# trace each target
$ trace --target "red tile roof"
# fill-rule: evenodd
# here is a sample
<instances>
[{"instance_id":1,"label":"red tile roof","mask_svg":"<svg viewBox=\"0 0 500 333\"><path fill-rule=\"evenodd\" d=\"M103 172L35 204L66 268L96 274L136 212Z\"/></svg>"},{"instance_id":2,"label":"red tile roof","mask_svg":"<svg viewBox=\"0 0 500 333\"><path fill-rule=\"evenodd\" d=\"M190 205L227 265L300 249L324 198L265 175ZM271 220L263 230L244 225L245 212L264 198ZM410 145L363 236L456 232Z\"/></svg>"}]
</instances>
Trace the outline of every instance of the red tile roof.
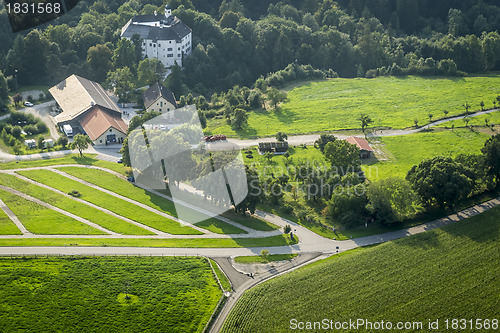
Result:
<instances>
[{"instance_id":1,"label":"red tile roof","mask_svg":"<svg viewBox=\"0 0 500 333\"><path fill-rule=\"evenodd\" d=\"M357 137L350 137L346 139L346 141L357 146L358 146L359 149L362 150L373 152L373 150L370 146L367 140Z\"/></svg>"},{"instance_id":2,"label":"red tile roof","mask_svg":"<svg viewBox=\"0 0 500 333\"><path fill-rule=\"evenodd\" d=\"M98 107L94 107L80 122L80 123L87 134L92 140L96 140L103 134L109 130L112 127L121 132L125 134L127 133L128 127L118 114L111 114L107 112L102 110Z\"/></svg>"}]
</instances>

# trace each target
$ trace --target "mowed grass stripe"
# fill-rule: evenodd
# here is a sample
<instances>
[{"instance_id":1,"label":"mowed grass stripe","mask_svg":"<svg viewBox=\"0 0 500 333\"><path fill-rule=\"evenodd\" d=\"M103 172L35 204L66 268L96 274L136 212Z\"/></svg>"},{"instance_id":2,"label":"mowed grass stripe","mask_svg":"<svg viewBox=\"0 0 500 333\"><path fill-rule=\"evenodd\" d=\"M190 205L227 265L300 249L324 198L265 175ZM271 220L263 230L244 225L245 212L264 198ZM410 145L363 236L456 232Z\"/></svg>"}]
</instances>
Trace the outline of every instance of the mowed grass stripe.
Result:
<instances>
[{"instance_id":1,"label":"mowed grass stripe","mask_svg":"<svg viewBox=\"0 0 500 333\"><path fill-rule=\"evenodd\" d=\"M134 200L171 215L177 217L176 209L173 202L139 187L135 186L129 182L105 171L96 169L75 167L60 167L58 169L71 175L103 188L110 190L123 196ZM195 225L213 232L223 234L235 234L246 233L245 231L215 218L210 218ZM251 218L238 217L233 214L235 222L256 230L265 231L271 231L277 228L263 221L250 217ZM193 218L202 215L192 210ZM190 208L185 208L187 212Z\"/></svg>"},{"instance_id":2,"label":"mowed grass stripe","mask_svg":"<svg viewBox=\"0 0 500 333\"><path fill-rule=\"evenodd\" d=\"M22 233L2 209L0 209L0 235L21 235Z\"/></svg>"},{"instance_id":3,"label":"mowed grass stripe","mask_svg":"<svg viewBox=\"0 0 500 333\"><path fill-rule=\"evenodd\" d=\"M342 322L351 319L362 318L372 321L421 321L426 323L429 318L443 320L453 318L498 318L500 314L498 296L500 292L500 251L500 206L479 215L443 228L372 247L360 249L330 258L266 282L246 292L229 316L221 332L289 332L291 318L306 321L320 321L324 318L331 318Z\"/></svg>"},{"instance_id":4,"label":"mowed grass stripe","mask_svg":"<svg viewBox=\"0 0 500 333\"><path fill-rule=\"evenodd\" d=\"M136 186L131 183L108 172L101 170L89 168L71 167L60 167L59 170L98 186L116 193L125 197L129 198L175 217L178 217L173 202Z\"/></svg>"},{"instance_id":5,"label":"mowed grass stripe","mask_svg":"<svg viewBox=\"0 0 500 333\"><path fill-rule=\"evenodd\" d=\"M297 236L294 236L295 240L291 241L286 235L279 235L263 238L225 238L221 239L211 238L167 239L143 239L139 238L129 239L105 238L67 238L61 239L57 238L49 239L38 239L34 238L26 239L0 239L0 246L4 247L21 246L62 246L67 245L87 247L87 246L98 247L116 246L121 247L146 247L169 248L240 248L263 247L290 246L298 242ZM232 253L228 250L228 254Z\"/></svg>"},{"instance_id":6,"label":"mowed grass stripe","mask_svg":"<svg viewBox=\"0 0 500 333\"><path fill-rule=\"evenodd\" d=\"M62 195L36 185L20 179L12 175L0 173L0 184L15 189L47 203L81 217L89 221L97 224L109 230L126 235L153 235L154 233L127 222L123 220L105 213L97 209L71 199L67 198Z\"/></svg>"},{"instance_id":7,"label":"mowed grass stripe","mask_svg":"<svg viewBox=\"0 0 500 333\"><path fill-rule=\"evenodd\" d=\"M215 218L210 218L210 219L200 222L194 224L197 226L203 228L218 234L243 234L247 233L247 232L237 227L230 224L224 222Z\"/></svg>"},{"instance_id":8,"label":"mowed grass stripe","mask_svg":"<svg viewBox=\"0 0 500 333\"><path fill-rule=\"evenodd\" d=\"M96 205L107 209L117 214L164 232L172 234L192 235L203 234L194 229L184 226L177 222L154 213L145 209L132 204L126 201L95 189L68 178L59 175L49 170L30 170L28 171L19 171L18 173L26 177L59 190L66 193L72 190L78 190L81 195L80 199L90 202Z\"/></svg>"},{"instance_id":9,"label":"mowed grass stripe","mask_svg":"<svg viewBox=\"0 0 500 333\"><path fill-rule=\"evenodd\" d=\"M107 235L107 234L90 226L65 215L20 197L4 190L0 190L0 199L10 208L27 230L35 234L54 235Z\"/></svg>"}]
</instances>

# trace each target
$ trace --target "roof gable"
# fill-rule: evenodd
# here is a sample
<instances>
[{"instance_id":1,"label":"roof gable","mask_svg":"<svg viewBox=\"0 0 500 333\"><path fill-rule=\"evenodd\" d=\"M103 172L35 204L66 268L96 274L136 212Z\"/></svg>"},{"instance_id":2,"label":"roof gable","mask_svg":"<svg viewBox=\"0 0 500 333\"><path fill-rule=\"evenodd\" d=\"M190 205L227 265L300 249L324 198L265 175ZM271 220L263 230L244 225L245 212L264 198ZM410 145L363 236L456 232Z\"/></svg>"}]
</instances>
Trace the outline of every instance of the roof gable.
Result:
<instances>
[{"instance_id":1,"label":"roof gable","mask_svg":"<svg viewBox=\"0 0 500 333\"><path fill-rule=\"evenodd\" d=\"M373 150L370 146L367 140L357 137L350 137L346 139L344 139L348 142L355 145L361 150L363 150L373 152Z\"/></svg>"},{"instance_id":2,"label":"roof gable","mask_svg":"<svg viewBox=\"0 0 500 333\"><path fill-rule=\"evenodd\" d=\"M125 134L127 133L128 127L125 123L121 118L121 117L107 112L98 107L94 107L81 121L80 123L87 134L93 141L97 139L110 129L111 127Z\"/></svg>"},{"instance_id":3,"label":"roof gable","mask_svg":"<svg viewBox=\"0 0 500 333\"><path fill-rule=\"evenodd\" d=\"M72 75L53 87L49 89L49 91L62 109L64 111L55 118L58 123L72 120L84 113L94 106L99 106L120 113L121 111L114 101L109 96L105 91L100 84L76 75Z\"/></svg>"},{"instance_id":4,"label":"roof gable","mask_svg":"<svg viewBox=\"0 0 500 333\"><path fill-rule=\"evenodd\" d=\"M170 103L177 109L177 106L174 94L170 90L166 88L158 82L151 85L149 89L144 92L143 96L145 108L147 109L156 102L159 98L163 97L166 101Z\"/></svg>"}]
</instances>

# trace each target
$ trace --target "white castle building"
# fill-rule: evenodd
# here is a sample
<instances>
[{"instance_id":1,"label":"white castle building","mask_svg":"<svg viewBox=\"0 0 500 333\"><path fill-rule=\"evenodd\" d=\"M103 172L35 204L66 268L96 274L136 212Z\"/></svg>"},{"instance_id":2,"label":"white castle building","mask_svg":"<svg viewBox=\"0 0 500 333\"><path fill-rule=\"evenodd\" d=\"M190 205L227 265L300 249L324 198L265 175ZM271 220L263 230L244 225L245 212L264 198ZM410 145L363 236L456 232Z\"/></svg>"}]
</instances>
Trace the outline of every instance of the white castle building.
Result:
<instances>
[{"instance_id":1,"label":"white castle building","mask_svg":"<svg viewBox=\"0 0 500 333\"><path fill-rule=\"evenodd\" d=\"M167 5L164 16L157 13L153 15L148 15L136 16L129 20L126 25L122 28L121 37L129 40L136 34L140 36L143 41L142 45L143 49L143 56L149 58L157 58L163 63L165 67L170 68L176 63L182 67L183 56L191 54L192 48L192 30L172 14L171 8Z\"/></svg>"}]
</instances>

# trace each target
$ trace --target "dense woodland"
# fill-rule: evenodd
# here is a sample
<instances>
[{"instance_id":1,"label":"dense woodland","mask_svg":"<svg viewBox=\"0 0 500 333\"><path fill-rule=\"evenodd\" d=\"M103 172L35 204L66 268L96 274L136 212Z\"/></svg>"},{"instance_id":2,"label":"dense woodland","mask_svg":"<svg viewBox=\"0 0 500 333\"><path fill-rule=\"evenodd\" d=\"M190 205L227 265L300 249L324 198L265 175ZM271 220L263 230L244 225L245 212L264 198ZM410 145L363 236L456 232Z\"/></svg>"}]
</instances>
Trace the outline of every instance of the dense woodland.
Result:
<instances>
[{"instance_id":1,"label":"dense woodland","mask_svg":"<svg viewBox=\"0 0 500 333\"><path fill-rule=\"evenodd\" d=\"M290 64L305 65L344 77L415 74L424 75L460 75L500 69L500 7L495 0L472 1L386 0L305 0L272 1L268 0L169 0L175 14L193 29L195 47L192 55L185 59L185 69L167 82L178 96L192 92L210 98L214 92L226 91L236 85L252 87L257 78L283 69ZM17 69L17 82L22 85L35 84L53 84L74 72L125 91L149 82L162 74L162 69L149 61L140 67L140 53L137 41L132 43L119 41L120 28L134 15L163 11L164 2L160 0L101 1L82 1L69 14L36 29L15 34L11 34L5 9L0 10L0 69L12 84ZM277 84L283 83L283 79L278 77Z\"/></svg>"}]
</instances>

